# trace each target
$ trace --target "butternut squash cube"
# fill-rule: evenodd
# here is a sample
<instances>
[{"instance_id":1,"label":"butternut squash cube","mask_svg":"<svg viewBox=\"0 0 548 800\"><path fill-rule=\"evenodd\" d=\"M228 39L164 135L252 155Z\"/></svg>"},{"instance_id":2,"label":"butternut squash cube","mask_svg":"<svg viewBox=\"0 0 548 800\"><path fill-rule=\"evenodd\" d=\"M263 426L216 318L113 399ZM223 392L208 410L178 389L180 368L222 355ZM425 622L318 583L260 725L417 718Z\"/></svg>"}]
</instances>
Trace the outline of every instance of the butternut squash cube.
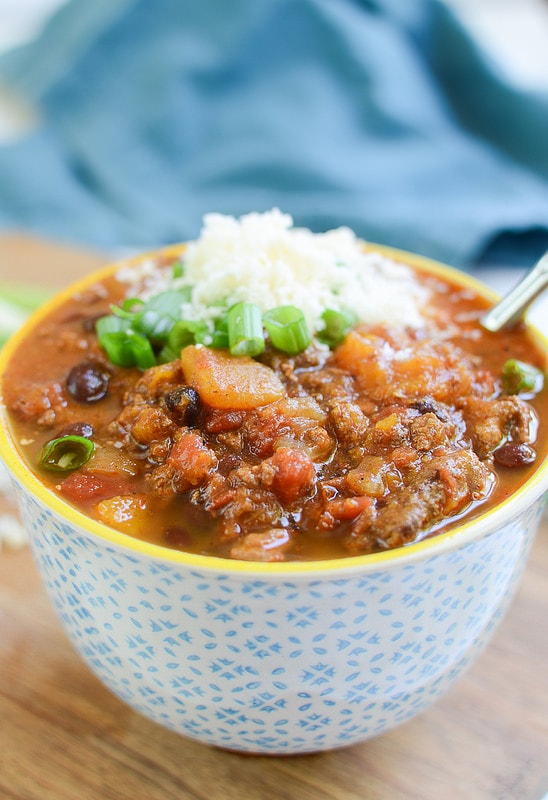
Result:
<instances>
[{"instance_id":1,"label":"butternut squash cube","mask_svg":"<svg viewBox=\"0 0 548 800\"><path fill-rule=\"evenodd\" d=\"M181 363L186 382L197 391L203 403L213 408L242 410L256 408L272 403L285 395L285 388L273 370L248 356L232 356L227 351L217 350L202 346L190 345L182 350Z\"/></svg>"}]
</instances>

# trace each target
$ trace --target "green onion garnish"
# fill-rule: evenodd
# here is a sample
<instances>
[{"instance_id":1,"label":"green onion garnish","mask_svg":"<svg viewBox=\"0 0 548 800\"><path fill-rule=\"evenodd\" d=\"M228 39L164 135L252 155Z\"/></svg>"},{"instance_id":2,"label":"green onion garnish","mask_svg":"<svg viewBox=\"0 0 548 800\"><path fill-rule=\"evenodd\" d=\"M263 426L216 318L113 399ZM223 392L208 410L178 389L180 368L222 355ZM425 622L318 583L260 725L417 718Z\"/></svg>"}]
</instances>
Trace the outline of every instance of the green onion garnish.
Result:
<instances>
[{"instance_id":1,"label":"green onion garnish","mask_svg":"<svg viewBox=\"0 0 548 800\"><path fill-rule=\"evenodd\" d=\"M184 266L181 260L176 260L172 265L172 279L182 278L184 274Z\"/></svg>"},{"instance_id":2,"label":"green onion garnish","mask_svg":"<svg viewBox=\"0 0 548 800\"><path fill-rule=\"evenodd\" d=\"M264 351L265 345L262 323L262 313L260 308L257 304L240 302L236 304L229 309L227 316L228 338L230 352L234 355L256 356Z\"/></svg>"},{"instance_id":3,"label":"green onion garnish","mask_svg":"<svg viewBox=\"0 0 548 800\"><path fill-rule=\"evenodd\" d=\"M327 309L321 316L324 323L324 328L317 333L317 339L330 347L333 347L340 343L348 332L357 323L357 316L354 312L347 310L341 310Z\"/></svg>"},{"instance_id":4,"label":"green onion garnish","mask_svg":"<svg viewBox=\"0 0 548 800\"><path fill-rule=\"evenodd\" d=\"M182 304L188 302L190 295L190 289L166 291L156 295L146 302L142 309L135 317L133 324L136 330L147 336L153 342L162 343L166 342L169 334L176 321L180 320Z\"/></svg>"},{"instance_id":5,"label":"green onion garnish","mask_svg":"<svg viewBox=\"0 0 548 800\"><path fill-rule=\"evenodd\" d=\"M207 324L202 322L194 321L184 321L180 320L174 324L168 336L166 344L159 353L159 360L163 363L176 360L180 355L182 349L191 344L198 343L202 343L209 331Z\"/></svg>"},{"instance_id":6,"label":"green onion garnish","mask_svg":"<svg viewBox=\"0 0 548 800\"><path fill-rule=\"evenodd\" d=\"M131 328L131 321L125 318L113 314L101 317L96 321L95 326L96 332L100 343L101 343L101 339L104 335L114 333L124 333Z\"/></svg>"},{"instance_id":7,"label":"green onion garnish","mask_svg":"<svg viewBox=\"0 0 548 800\"><path fill-rule=\"evenodd\" d=\"M527 363L514 359L509 359L504 365L502 371L502 387L504 392L509 395L515 395L520 393L533 392L537 392L541 390L543 386L543 373L535 367Z\"/></svg>"},{"instance_id":8,"label":"green onion garnish","mask_svg":"<svg viewBox=\"0 0 548 800\"><path fill-rule=\"evenodd\" d=\"M156 364L156 359L150 343L146 337L132 329L130 320L113 315L109 315L99 319L96 323L96 330L100 346L105 350L110 361L114 364L125 367L137 366L142 369L146 369Z\"/></svg>"},{"instance_id":9,"label":"green onion garnish","mask_svg":"<svg viewBox=\"0 0 548 800\"><path fill-rule=\"evenodd\" d=\"M114 364L125 367L139 366L142 369L146 369L156 364L156 359L150 343L145 337L130 329L124 333L114 333L106 334L100 338L100 344L105 350L110 361Z\"/></svg>"},{"instance_id":10,"label":"green onion garnish","mask_svg":"<svg viewBox=\"0 0 548 800\"><path fill-rule=\"evenodd\" d=\"M49 470L60 472L69 471L80 467L88 461L94 450L94 446L93 442L83 436L75 435L67 435L51 440L44 444L40 453L39 462L42 467Z\"/></svg>"},{"instance_id":11,"label":"green onion garnish","mask_svg":"<svg viewBox=\"0 0 548 800\"><path fill-rule=\"evenodd\" d=\"M111 305L111 310L114 315L122 319L133 320L136 316L138 312L135 308L136 305L139 309L146 304L138 298L129 298L124 300L120 306Z\"/></svg>"},{"instance_id":12,"label":"green onion garnish","mask_svg":"<svg viewBox=\"0 0 548 800\"><path fill-rule=\"evenodd\" d=\"M228 320L226 316L216 321L211 342L211 347L218 349L229 349L228 324Z\"/></svg>"},{"instance_id":13,"label":"green onion garnish","mask_svg":"<svg viewBox=\"0 0 548 800\"><path fill-rule=\"evenodd\" d=\"M269 335L272 345L276 348L290 355L295 355L305 350L311 342L311 337L306 320L302 311L293 305L286 305L277 307L266 312L263 318L264 325Z\"/></svg>"}]
</instances>

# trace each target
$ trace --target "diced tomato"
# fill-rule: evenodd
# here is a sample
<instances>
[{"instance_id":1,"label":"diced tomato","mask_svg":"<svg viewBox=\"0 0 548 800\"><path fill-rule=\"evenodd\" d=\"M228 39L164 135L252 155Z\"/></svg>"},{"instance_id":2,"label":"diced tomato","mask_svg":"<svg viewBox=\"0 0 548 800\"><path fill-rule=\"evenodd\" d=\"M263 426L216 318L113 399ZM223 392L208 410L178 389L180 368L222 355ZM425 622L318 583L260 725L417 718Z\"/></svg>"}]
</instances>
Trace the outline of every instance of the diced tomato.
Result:
<instances>
[{"instance_id":1,"label":"diced tomato","mask_svg":"<svg viewBox=\"0 0 548 800\"><path fill-rule=\"evenodd\" d=\"M375 501L370 497L365 495L361 496L342 498L336 498L328 502L326 506L326 511L335 519L339 521L351 520L358 516L365 510L373 505Z\"/></svg>"},{"instance_id":2,"label":"diced tomato","mask_svg":"<svg viewBox=\"0 0 548 800\"><path fill-rule=\"evenodd\" d=\"M59 486L59 493L72 503L86 506L103 499L125 492L131 492L128 480L116 475L101 473L95 473L91 471L72 472Z\"/></svg>"},{"instance_id":3,"label":"diced tomato","mask_svg":"<svg viewBox=\"0 0 548 800\"><path fill-rule=\"evenodd\" d=\"M175 481L179 492L198 486L207 478L209 474L217 465L217 459L213 451L209 449L200 435L192 431L187 431L174 444L169 456L167 462L175 471Z\"/></svg>"},{"instance_id":4,"label":"diced tomato","mask_svg":"<svg viewBox=\"0 0 548 800\"><path fill-rule=\"evenodd\" d=\"M272 489L282 503L292 503L305 495L310 489L314 483L315 477L315 470L313 462L307 453L302 449L281 447L272 455L271 462L276 470L272 484Z\"/></svg>"},{"instance_id":5,"label":"diced tomato","mask_svg":"<svg viewBox=\"0 0 548 800\"><path fill-rule=\"evenodd\" d=\"M205 422L205 430L210 433L218 433L236 430L241 427L244 419L244 413L241 411L218 409L212 409Z\"/></svg>"},{"instance_id":6,"label":"diced tomato","mask_svg":"<svg viewBox=\"0 0 548 800\"><path fill-rule=\"evenodd\" d=\"M363 514L365 518L369 513L374 512L375 504L375 500L369 496L363 495L364 496L346 497L338 497L328 501L318 520L317 527L322 530L333 530L338 527L340 523L358 519Z\"/></svg>"}]
</instances>

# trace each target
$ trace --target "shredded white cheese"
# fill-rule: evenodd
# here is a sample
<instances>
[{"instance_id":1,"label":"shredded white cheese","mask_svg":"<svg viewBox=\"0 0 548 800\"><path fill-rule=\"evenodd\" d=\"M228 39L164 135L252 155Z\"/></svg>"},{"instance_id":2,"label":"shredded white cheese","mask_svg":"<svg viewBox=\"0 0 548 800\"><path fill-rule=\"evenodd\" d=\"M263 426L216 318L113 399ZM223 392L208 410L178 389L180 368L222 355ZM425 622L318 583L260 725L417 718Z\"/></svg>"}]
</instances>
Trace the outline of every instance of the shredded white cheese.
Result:
<instances>
[{"instance_id":1,"label":"shredded white cheese","mask_svg":"<svg viewBox=\"0 0 548 800\"><path fill-rule=\"evenodd\" d=\"M372 251L365 252L362 244L350 229L343 227L323 233L314 233L307 229L293 227L292 217L275 209L265 213L251 213L238 218L214 213L206 215L200 238L189 244L184 257L184 276L175 281L176 287L191 286L191 301L182 308L182 319L212 320L236 302L254 302L265 311L280 305L295 305L303 311L311 330L316 331L324 327L320 317L326 309L354 311L360 321L418 328L425 324L421 311L428 299L428 292L415 278L411 269ZM174 286L169 274L156 270L150 260L136 268L122 268L117 275L118 279L140 287L144 299Z\"/></svg>"}]
</instances>

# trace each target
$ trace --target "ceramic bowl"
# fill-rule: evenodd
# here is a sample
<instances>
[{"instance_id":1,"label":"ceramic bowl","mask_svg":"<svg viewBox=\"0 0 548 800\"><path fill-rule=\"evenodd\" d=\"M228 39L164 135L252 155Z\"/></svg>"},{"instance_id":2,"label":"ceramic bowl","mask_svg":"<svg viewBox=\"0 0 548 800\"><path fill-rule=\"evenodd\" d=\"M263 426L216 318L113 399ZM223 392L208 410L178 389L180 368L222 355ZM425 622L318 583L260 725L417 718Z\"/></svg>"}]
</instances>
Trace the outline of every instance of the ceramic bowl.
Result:
<instances>
[{"instance_id":1,"label":"ceramic bowl","mask_svg":"<svg viewBox=\"0 0 548 800\"><path fill-rule=\"evenodd\" d=\"M542 512L548 480L546 461L514 495L484 515L433 538L380 554L311 563L250 563L182 553L137 540L92 521L45 488L29 471L14 446L4 407L0 405L0 455L11 473L38 568L60 619L77 651L106 686L133 708L171 730L208 744L235 750L271 754L305 753L347 746L381 734L424 710L451 686L482 649L508 605L520 578ZM96 280L97 273L54 299L5 347L0 357L0 380L8 359L27 330L72 292ZM479 284L443 266L404 253L406 262L455 278L477 290Z\"/></svg>"}]
</instances>

